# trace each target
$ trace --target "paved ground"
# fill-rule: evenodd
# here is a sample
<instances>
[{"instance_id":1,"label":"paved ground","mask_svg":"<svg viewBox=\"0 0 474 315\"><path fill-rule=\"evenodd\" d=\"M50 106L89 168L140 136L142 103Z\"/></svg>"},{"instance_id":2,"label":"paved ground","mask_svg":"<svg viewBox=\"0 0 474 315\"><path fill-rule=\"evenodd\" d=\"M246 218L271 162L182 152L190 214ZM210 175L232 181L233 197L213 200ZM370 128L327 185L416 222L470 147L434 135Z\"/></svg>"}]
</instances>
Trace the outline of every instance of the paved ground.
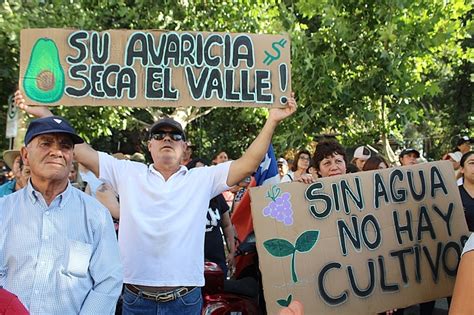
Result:
<instances>
[{"instance_id":1,"label":"paved ground","mask_svg":"<svg viewBox=\"0 0 474 315\"><path fill-rule=\"evenodd\" d=\"M447 315L448 313L448 305L446 299L441 299L436 301L435 309L432 314L433 315ZM419 314L419 310L418 306L413 306L405 310L404 315L417 315Z\"/></svg>"}]
</instances>

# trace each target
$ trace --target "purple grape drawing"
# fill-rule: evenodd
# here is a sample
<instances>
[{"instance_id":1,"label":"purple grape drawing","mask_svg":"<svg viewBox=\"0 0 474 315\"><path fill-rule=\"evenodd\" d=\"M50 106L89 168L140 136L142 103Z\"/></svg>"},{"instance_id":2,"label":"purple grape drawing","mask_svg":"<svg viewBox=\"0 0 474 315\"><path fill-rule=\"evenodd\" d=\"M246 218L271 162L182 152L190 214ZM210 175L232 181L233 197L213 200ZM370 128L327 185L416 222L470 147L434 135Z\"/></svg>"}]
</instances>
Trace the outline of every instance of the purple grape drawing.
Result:
<instances>
[{"instance_id":1,"label":"purple grape drawing","mask_svg":"<svg viewBox=\"0 0 474 315\"><path fill-rule=\"evenodd\" d=\"M280 188L274 185L267 193L267 198L271 199L271 201L263 210L263 215L272 217L279 222L281 222L285 225L293 225L293 212L292 205L290 201L291 196L290 193L286 192L282 194Z\"/></svg>"}]
</instances>

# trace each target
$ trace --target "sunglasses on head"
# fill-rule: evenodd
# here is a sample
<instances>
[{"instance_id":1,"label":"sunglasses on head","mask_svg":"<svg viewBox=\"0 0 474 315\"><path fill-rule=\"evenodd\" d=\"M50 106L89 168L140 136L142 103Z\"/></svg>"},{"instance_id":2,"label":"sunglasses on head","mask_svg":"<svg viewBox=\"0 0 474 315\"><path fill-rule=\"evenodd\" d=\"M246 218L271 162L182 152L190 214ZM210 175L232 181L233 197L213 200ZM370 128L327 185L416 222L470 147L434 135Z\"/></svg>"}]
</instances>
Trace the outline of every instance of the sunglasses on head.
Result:
<instances>
[{"instance_id":1,"label":"sunglasses on head","mask_svg":"<svg viewBox=\"0 0 474 315\"><path fill-rule=\"evenodd\" d=\"M184 135L178 131L173 131L169 132L163 131L158 131L151 135L151 139L158 140L162 140L167 136L169 136L172 140L177 141L185 140L184 139Z\"/></svg>"}]
</instances>

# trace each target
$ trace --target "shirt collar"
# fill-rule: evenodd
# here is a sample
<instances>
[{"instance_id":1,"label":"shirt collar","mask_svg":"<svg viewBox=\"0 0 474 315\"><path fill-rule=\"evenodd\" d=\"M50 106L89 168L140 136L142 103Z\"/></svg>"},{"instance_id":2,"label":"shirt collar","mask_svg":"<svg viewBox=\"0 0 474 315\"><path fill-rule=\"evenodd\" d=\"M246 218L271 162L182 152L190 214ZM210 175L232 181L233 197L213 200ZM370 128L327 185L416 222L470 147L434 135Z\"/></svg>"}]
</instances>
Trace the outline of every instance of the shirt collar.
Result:
<instances>
[{"instance_id":1,"label":"shirt collar","mask_svg":"<svg viewBox=\"0 0 474 315\"><path fill-rule=\"evenodd\" d=\"M179 173L185 174L189 171L188 170L185 166L181 165L180 164L180 168L171 176L175 176L177 174L181 174ZM160 172L155 169L153 163L151 163L148 168L150 172L155 174L163 178L163 176Z\"/></svg>"},{"instance_id":2,"label":"shirt collar","mask_svg":"<svg viewBox=\"0 0 474 315\"><path fill-rule=\"evenodd\" d=\"M63 192L56 196L54 200L51 203L49 207L54 206L58 206L59 208L63 208L67 202L67 201L72 193L73 188L70 182L68 180L68 184L66 188ZM27 195L30 200L33 204L40 201L41 200L45 201L42 195L39 191L35 190L31 183L31 177L28 181L26 188Z\"/></svg>"}]
</instances>

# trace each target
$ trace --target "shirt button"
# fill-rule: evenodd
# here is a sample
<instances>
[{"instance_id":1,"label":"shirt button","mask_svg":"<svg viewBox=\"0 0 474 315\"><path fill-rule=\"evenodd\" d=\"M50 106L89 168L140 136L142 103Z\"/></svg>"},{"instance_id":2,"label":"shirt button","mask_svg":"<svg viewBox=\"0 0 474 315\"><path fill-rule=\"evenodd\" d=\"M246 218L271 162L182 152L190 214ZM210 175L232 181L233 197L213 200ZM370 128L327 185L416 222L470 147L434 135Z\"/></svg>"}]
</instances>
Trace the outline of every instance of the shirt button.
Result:
<instances>
[{"instance_id":1,"label":"shirt button","mask_svg":"<svg viewBox=\"0 0 474 315\"><path fill-rule=\"evenodd\" d=\"M35 290L35 292L34 290L35 294L39 294L39 290Z\"/></svg>"},{"instance_id":2,"label":"shirt button","mask_svg":"<svg viewBox=\"0 0 474 315\"><path fill-rule=\"evenodd\" d=\"M49 235L48 237L47 235L43 237L44 240L48 240L49 239Z\"/></svg>"},{"instance_id":3,"label":"shirt button","mask_svg":"<svg viewBox=\"0 0 474 315\"><path fill-rule=\"evenodd\" d=\"M45 213L48 217L50 213L51 212L47 211Z\"/></svg>"}]
</instances>

